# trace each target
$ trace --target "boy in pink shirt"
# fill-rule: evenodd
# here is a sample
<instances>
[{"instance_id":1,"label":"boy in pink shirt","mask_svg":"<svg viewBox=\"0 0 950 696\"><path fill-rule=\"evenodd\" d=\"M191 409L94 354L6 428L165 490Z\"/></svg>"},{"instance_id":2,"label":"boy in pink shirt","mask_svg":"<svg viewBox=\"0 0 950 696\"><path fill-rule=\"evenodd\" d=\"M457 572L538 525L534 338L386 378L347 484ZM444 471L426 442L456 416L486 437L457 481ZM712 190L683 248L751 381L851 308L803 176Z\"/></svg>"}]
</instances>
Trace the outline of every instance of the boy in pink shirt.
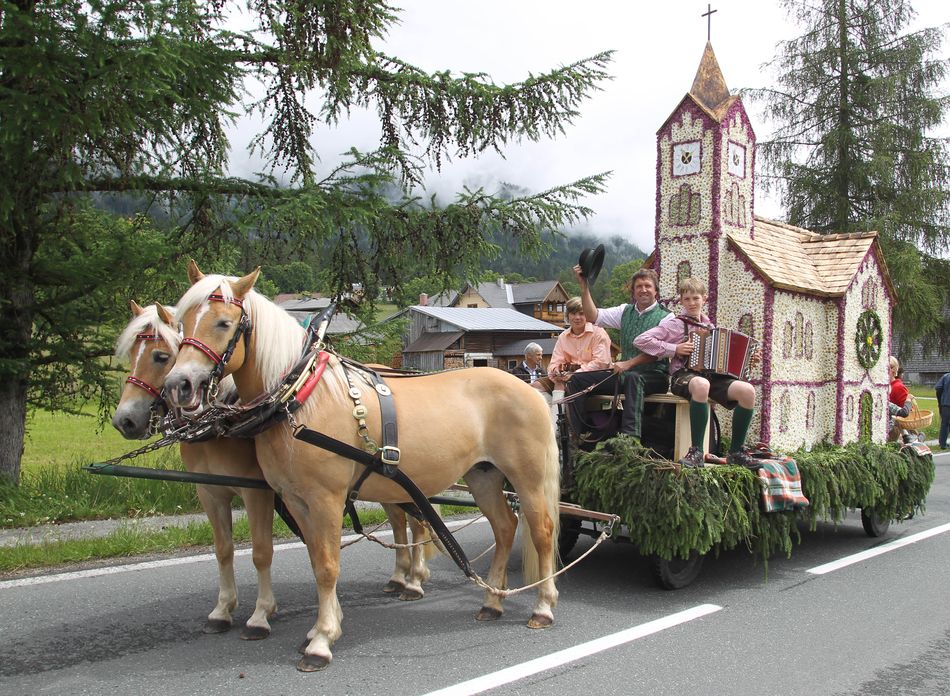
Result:
<instances>
[{"instance_id":1,"label":"boy in pink shirt","mask_svg":"<svg viewBox=\"0 0 950 696\"><path fill-rule=\"evenodd\" d=\"M690 400L691 446L685 456L680 459L680 464L689 467L702 467L704 463L703 445L709 417L708 398L712 398L726 409L734 410L732 440L727 460L729 464L744 466L751 469L761 468L761 464L743 449L754 412L756 394L752 384L726 375L710 373L701 374L687 369L687 359L694 349L688 334L692 331L714 328L702 309L707 299L707 291L704 282L694 278L686 278L679 285L680 302L686 312L679 316L669 315L655 327L643 333L634 340L634 345L643 352L661 358L670 357L671 393Z\"/></svg>"}]
</instances>

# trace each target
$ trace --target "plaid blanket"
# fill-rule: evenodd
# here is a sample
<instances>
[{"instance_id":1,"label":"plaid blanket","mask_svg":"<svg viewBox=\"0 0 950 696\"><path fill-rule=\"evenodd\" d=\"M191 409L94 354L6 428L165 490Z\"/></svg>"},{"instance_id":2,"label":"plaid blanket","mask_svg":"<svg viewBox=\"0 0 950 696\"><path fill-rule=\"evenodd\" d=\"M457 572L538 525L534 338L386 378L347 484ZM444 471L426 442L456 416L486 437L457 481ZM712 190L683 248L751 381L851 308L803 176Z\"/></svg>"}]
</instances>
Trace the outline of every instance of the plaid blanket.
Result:
<instances>
[{"instance_id":1,"label":"plaid blanket","mask_svg":"<svg viewBox=\"0 0 950 696\"><path fill-rule=\"evenodd\" d=\"M761 458L762 468L757 471L762 487L762 500L764 512L770 512L800 509L809 505L809 501L802 493L801 477L797 465L793 459L789 457Z\"/></svg>"}]
</instances>

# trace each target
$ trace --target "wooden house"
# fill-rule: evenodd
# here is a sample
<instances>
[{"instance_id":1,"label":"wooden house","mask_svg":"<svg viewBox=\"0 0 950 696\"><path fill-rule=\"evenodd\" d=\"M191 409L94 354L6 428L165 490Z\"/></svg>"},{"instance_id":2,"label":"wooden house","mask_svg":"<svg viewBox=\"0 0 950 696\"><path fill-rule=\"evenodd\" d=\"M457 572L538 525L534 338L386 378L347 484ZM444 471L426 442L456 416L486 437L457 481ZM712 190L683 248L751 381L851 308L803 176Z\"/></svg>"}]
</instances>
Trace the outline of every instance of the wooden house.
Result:
<instances>
[{"instance_id":1,"label":"wooden house","mask_svg":"<svg viewBox=\"0 0 950 696\"><path fill-rule=\"evenodd\" d=\"M413 306L394 316L408 315L410 320L402 357L402 368L430 371L463 367L489 366L507 370L510 357L510 345L518 341L528 342L554 338L562 331L561 327L523 314L511 308L481 308Z\"/></svg>"},{"instance_id":2,"label":"wooden house","mask_svg":"<svg viewBox=\"0 0 950 696\"><path fill-rule=\"evenodd\" d=\"M526 283L505 283L503 278L497 280L467 285L447 306L467 308L511 308L525 315L561 326L565 326L565 305L569 297L559 281L542 281Z\"/></svg>"}]
</instances>

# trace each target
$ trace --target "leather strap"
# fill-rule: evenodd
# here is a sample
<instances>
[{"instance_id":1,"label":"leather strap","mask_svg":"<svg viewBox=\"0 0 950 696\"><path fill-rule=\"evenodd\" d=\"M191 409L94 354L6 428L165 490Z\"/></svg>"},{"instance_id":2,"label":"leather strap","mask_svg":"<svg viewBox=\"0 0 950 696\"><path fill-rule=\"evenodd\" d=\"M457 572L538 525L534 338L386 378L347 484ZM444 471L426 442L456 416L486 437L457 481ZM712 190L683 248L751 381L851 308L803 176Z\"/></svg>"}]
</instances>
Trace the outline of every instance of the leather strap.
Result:
<instances>
[{"instance_id":1,"label":"leather strap","mask_svg":"<svg viewBox=\"0 0 950 696\"><path fill-rule=\"evenodd\" d=\"M396 467L384 467L378 458L348 444L303 426L299 426L293 433L295 438L359 463L376 473L384 474L384 468L391 472L390 478L407 492L428 522L450 556L467 577L474 578L475 574L463 550L426 497L406 474Z\"/></svg>"}]
</instances>

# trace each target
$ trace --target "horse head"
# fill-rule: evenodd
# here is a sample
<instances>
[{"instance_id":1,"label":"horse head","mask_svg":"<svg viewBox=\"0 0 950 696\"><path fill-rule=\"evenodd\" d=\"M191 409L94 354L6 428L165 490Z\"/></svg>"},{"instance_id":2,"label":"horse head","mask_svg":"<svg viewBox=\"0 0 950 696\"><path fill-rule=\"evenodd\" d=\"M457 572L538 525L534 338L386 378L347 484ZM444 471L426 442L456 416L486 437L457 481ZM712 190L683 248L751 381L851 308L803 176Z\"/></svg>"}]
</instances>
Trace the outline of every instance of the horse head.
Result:
<instances>
[{"instance_id":1,"label":"horse head","mask_svg":"<svg viewBox=\"0 0 950 696\"><path fill-rule=\"evenodd\" d=\"M128 358L130 362L130 373L127 379L112 421L113 426L127 439L144 439L154 434L159 420L166 410L161 391L167 374L172 368L179 346L180 338L174 327L172 309L158 304L145 308L130 300L133 317L117 341L116 354L120 359Z\"/></svg>"},{"instance_id":2,"label":"horse head","mask_svg":"<svg viewBox=\"0 0 950 696\"><path fill-rule=\"evenodd\" d=\"M178 357L174 367L166 377L166 392L171 403L186 413L194 414L215 398L219 381L225 376L240 370L247 358L251 329L249 315L245 308L245 301L251 297L254 285L260 273L260 267L240 278L203 274L192 259L189 265L188 276L192 285L179 302L175 317L183 335Z\"/></svg>"}]
</instances>

